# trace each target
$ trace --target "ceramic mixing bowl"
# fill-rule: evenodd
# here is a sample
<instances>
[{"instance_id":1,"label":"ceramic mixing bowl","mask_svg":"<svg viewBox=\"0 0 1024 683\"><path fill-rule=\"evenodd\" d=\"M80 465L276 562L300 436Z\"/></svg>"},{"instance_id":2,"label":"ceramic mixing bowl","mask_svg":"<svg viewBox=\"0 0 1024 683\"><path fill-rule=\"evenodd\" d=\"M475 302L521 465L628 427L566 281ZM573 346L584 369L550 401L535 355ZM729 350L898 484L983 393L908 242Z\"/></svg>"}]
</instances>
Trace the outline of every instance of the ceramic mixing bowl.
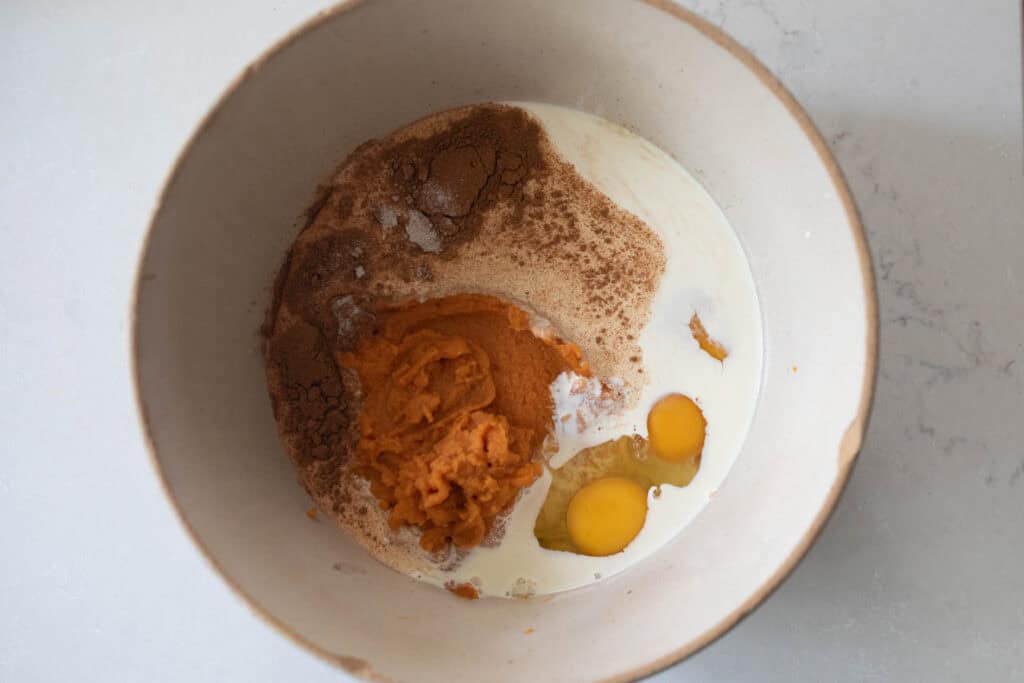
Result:
<instances>
[{"instance_id":1,"label":"ceramic mixing bowl","mask_svg":"<svg viewBox=\"0 0 1024 683\"><path fill-rule=\"evenodd\" d=\"M727 630L771 592L805 553L835 504L861 443L874 379L876 328L872 274L861 226L840 172L806 115L766 70L732 40L700 18L669 4L623 0L369 0L342 5L299 28L245 71L207 116L178 159L155 212L140 266L135 315L135 360L141 417L168 494L200 549L234 589L285 635L359 677L391 681L618 681L635 679L686 657ZM708 506L675 540L627 572L584 589L532 600L464 600L385 568L332 525L306 518L309 501L279 443L265 382L259 330L270 301L272 281L316 188L357 144L435 111L476 101L546 101L592 112L636 131L670 153L704 185L726 214L749 259L763 316L764 364L756 414L736 464Z\"/></svg>"}]
</instances>

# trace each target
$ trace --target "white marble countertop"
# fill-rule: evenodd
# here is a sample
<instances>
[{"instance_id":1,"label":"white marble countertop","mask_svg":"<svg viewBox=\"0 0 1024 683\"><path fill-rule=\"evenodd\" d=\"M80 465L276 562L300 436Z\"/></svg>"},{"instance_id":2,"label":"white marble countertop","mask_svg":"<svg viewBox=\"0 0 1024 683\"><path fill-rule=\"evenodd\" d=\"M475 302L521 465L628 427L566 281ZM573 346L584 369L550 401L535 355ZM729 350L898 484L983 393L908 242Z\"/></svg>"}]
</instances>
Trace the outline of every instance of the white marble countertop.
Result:
<instances>
[{"instance_id":1,"label":"white marble countertop","mask_svg":"<svg viewBox=\"0 0 1024 683\"><path fill-rule=\"evenodd\" d=\"M778 74L818 123L848 176L868 230L879 284L882 331L878 388L868 438L842 502L822 536L792 577L756 612L704 652L654 678L658 681L1024 680L1024 217L1021 90L1021 6L1016 0L866 0L855 2L796 0L692 0L686 3L726 29ZM128 301L135 260L150 207L177 150L225 84L269 43L330 2L323 0L148 2L39 0L0 4L0 434L0 681L338 681L344 676L286 641L250 613L199 557L163 500L136 429L128 364Z\"/></svg>"}]
</instances>

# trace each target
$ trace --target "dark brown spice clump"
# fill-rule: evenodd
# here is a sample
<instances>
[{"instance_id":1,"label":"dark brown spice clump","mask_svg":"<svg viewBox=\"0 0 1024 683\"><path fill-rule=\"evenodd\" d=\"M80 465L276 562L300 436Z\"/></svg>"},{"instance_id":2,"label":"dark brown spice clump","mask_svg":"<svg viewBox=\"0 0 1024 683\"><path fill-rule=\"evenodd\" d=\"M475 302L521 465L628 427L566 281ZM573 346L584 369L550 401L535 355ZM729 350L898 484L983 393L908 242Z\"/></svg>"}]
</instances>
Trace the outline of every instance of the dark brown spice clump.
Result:
<instances>
[{"instance_id":1,"label":"dark brown spice clump","mask_svg":"<svg viewBox=\"0 0 1024 683\"><path fill-rule=\"evenodd\" d=\"M346 456L352 442L349 431L355 416L330 350L322 333L312 325L299 323L271 339L268 356L268 370L274 378L277 391L273 392L275 415L282 431L292 446L293 459L300 468L312 461Z\"/></svg>"}]
</instances>

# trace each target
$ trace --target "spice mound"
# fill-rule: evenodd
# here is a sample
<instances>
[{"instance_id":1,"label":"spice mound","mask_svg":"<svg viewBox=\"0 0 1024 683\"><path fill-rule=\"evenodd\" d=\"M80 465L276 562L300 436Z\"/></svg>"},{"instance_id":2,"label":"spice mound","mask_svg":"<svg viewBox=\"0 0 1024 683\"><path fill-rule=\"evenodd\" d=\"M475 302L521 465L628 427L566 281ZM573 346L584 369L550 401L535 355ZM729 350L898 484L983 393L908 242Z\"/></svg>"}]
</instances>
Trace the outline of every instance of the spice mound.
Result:
<instances>
[{"instance_id":1,"label":"spice mound","mask_svg":"<svg viewBox=\"0 0 1024 683\"><path fill-rule=\"evenodd\" d=\"M364 338L354 350L338 354L338 365L356 371L366 396L358 419L359 439L355 450L360 472L369 480L371 491L388 515L392 530L409 524L421 528L420 545L429 552L442 551L449 543L466 550L484 541L497 518L509 509L522 488L531 485L543 469L535 458L552 426L553 405L549 387L556 376L567 371L588 375L577 346L533 334L528 313L511 304L487 295L461 294L377 310L378 330Z\"/></svg>"},{"instance_id":2,"label":"spice mound","mask_svg":"<svg viewBox=\"0 0 1024 683\"><path fill-rule=\"evenodd\" d=\"M354 149L319 193L275 280L273 303L265 327L267 381L280 434L301 482L319 509L382 563L409 575L444 585L479 546L499 548L513 535L517 503L545 479L541 465L568 427L552 387L592 376L620 379L622 406L634 405L647 379L639 345L666 262L663 240L642 220L613 202L559 154L537 116L515 105L481 104L433 114Z\"/></svg>"}]
</instances>

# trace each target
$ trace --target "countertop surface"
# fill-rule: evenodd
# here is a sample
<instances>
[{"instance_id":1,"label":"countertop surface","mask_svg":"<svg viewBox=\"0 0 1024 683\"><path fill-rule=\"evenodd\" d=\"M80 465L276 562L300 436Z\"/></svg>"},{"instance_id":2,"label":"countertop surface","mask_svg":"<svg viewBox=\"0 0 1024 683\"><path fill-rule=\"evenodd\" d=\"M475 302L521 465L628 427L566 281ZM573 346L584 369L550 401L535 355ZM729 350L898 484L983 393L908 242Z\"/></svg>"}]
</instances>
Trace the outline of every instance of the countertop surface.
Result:
<instances>
[{"instance_id":1,"label":"countertop surface","mask_svg":"<svg viewBox=\"0 0 1024 683\"><path fill-rule=\"evenodd\" d=\"M877 390L868 436L848 488L831 521L798 569L766 603L731 632L693 658L653 678L657 681L1024 680L1024 206L1021 92L1021 6L1016 0L869 0L854 2L795 0L691 0L686 3L746 45L790 88L821 129L847 175L868 231L880 296L881 350ZM345 676L287 641L251 613L207 566L164 501L137 428L129 370L129 298L137 255L154 198L178 150L225 85L271 42L330 3L320 0L147 2L38 0L0 3L0 450L0 681L339 681Z\"/></svg>"}]
</instances>

